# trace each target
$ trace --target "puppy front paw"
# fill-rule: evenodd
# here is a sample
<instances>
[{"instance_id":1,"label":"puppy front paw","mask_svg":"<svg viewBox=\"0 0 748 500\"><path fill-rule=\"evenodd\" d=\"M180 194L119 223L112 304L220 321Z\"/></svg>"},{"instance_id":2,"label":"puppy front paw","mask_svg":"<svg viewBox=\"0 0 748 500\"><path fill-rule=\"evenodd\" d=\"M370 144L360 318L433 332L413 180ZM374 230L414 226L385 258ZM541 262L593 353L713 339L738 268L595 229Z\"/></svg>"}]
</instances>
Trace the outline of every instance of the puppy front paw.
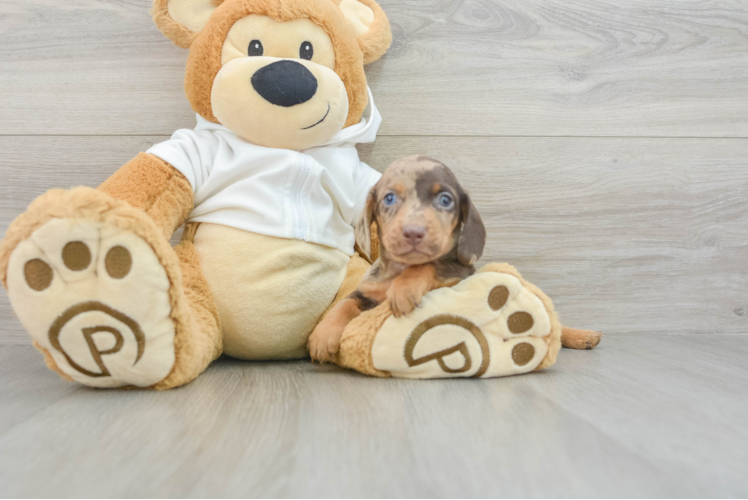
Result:
<instances>
[{"instance_id":1,"label":"puppy front paw","mask_svg":"<svg viewBox=\"0 0 748 500\"><path fill-rule=\"evenodd\" d=\"M390 307L395 317L400 317L409 313L419 306L423 297L426 292L421 290L402 286L397 286L393 285L390 289L387 294Z\"/></svg>"},{"instance_id":2,"label":"puppy front paw","mask_svg":"<svg viewBox=\"0 0 748 500\"><path fill-rule=\"evenodd\" d=\"M405 271L394 279L387 292L387 298L394 316L400 317L409 313L419 306L425 294L435 287L435 268L431 265L409 266Z\"/></svg>"},{"instance_id":3,"label":"puppy front paw","mask_svg":"<svg viewBox=\"0 0 748 500\"><path fill-rule=\"evenodd\" d=\"M317 361L321 363L333 362L340 348L340 339L344 330L342 329L323 321L313 331L308 340L308 347L312 361Z\"/></svg>"}]
</instances>

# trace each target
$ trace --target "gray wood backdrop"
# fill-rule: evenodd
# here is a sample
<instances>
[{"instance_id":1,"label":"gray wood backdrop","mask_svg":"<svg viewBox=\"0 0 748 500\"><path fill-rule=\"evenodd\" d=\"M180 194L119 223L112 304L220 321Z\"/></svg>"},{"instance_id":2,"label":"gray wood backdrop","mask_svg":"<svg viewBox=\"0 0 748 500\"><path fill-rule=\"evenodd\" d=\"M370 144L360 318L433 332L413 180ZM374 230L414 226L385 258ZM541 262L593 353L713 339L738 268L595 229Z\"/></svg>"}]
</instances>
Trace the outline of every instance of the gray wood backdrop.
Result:
<instances>
[{"instance_id":1,"label":"gray wood backdrop","mask_svg":"<svg viewBox=\"0 0 748 500\"><path fill-rule=\"evenodd\" d=\"M564 322L602 330L608 335L638 333L745 333L748 329L748 12L745 1L636 1L386 0L381 2L392 22L395 43L386 57L368 67L369 82L384 119L377 143L360 148L363 159L379 170L400 156L423 152L452 166L473 195L490 231L484 261L509 261L553 298ZM180 128L194 126L194 116L183 93L183 73L187 52L170 44L148 19L149 0L0 1L0 233L38 195L52 187L98 184L130 158ZM29 342L4 297L0 302L0 344L24 344Z\"/></svg>"}]
</instances>

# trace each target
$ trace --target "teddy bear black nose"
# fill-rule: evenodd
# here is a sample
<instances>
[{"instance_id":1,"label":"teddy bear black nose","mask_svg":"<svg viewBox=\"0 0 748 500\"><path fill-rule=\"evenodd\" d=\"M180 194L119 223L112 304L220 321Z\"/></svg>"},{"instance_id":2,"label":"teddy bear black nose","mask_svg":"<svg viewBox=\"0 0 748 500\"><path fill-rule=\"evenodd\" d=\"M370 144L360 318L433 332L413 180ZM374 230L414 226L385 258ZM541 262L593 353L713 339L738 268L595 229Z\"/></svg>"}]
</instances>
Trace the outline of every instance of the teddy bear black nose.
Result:
<instances>
[{"instance_id":1,"label":"teddy bear black nose","mask_svg":"<svg viewBox=\"0 0 748 500\"><path fill-rule=\"evenodd\" d=\"M288 107L303 103L311 99L316 92L318 85L317 80L311 72L304 66L297 62L289 60L282 60L267 65L256 71L251 79L253 87L264 99L273 104L281 106Z\"/></svg>"}]
</instances>

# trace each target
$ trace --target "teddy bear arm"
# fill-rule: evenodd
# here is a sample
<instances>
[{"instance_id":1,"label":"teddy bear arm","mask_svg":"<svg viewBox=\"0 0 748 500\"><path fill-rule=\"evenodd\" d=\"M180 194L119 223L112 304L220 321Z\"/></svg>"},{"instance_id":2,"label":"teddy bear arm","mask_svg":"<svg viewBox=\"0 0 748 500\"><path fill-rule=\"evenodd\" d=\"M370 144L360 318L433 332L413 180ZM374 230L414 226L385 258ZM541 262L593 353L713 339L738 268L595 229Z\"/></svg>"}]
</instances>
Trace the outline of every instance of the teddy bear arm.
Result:
<instances>
[{"instance_id":1,"label":"teddy bear arm","mask_svg":"<svg viewBox=\"0 0 748 500\"><path fill-rule=\"evenodd\" d=\"M140 153L122 167L97 188L99 190L119 200L125 201L134 207L142 210L151 217L167 239L171 237L175 230L184 222L194 206L194 197L192 187L184 175L168 163L152 154Z\"/></svg>"}]
</instances>

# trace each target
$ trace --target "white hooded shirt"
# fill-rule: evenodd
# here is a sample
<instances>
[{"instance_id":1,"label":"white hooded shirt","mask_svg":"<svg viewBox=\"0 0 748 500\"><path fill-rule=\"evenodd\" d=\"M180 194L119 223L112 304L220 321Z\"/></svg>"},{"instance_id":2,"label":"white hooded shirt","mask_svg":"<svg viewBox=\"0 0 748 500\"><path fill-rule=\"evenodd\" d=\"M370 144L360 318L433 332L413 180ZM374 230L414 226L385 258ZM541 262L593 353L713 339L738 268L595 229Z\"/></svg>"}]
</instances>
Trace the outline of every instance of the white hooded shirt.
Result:
<instances>
[{"instance_id":1,"label":"white hooded shirt","mask_svg":"<svg viewBox=\"0 0 748 500\"><path fill-rule=\"evenodd\" d=\"M198 115L195 130L179 129L166 141L155 145L146 152L164 160L182 173L191 184L194 194L194 208L187 221L219 224L265 235L302 240L338 249L348 255L354 254L354 238L353 225L357 222L364 207L368 192L382 175L359 160L355 144L374 142L381 120L369 90L369 103L359 123L343 129L323 145L301 151L263 147L243 140L224 126L208 121Z\"/></svg>"}]
</instances>

